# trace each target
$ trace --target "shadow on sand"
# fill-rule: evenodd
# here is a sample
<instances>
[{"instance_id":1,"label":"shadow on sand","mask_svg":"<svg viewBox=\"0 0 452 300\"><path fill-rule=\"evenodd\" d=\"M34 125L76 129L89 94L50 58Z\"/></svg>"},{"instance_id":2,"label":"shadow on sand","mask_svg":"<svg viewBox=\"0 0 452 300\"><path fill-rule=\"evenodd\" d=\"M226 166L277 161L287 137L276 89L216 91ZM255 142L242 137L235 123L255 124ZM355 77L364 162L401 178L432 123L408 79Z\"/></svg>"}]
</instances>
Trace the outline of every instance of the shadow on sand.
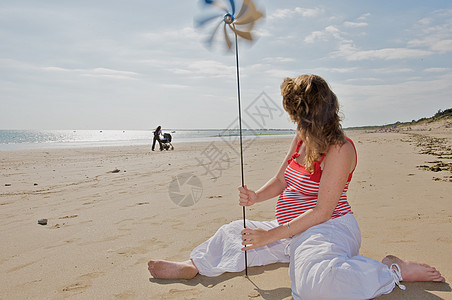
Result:
<instances>
[{"instance_id":1,"label":"shadow on sand","mask_svg":"<svg viewBox=\"0 0 452 300\"><path fill-rule=\"evenodd\" d=\"M396 286L390 294L381 296L374 299L383 300L440 300L445 299L430 292L452 292L451 286L447 283L423 282L403 282L407 289L404 291L400 289ZM248 269L249 277L247 279L263 299L270 300L284 299L291 296L291 291L290 287L283 287L270 290L264 288L256 284L251 277L262 274L267 271L275 270L288 265L286 264L278 263L270 265L258 267L253 267ZM218 285L231 279L237 277L245 277L245 272L241 272L237 273L226 273L216 277L207 277L199 275L190 280L166 280L150 278L150 282L164 285L178 283L193 287L199 285L206 287L210 287Z\"/></svg>"},{"instance_id":2,"label":"shadow on sand","mask_svg":"<svg viewBox=\"0 0 452 300\"><path fill-rule=\"evenodd\" d=\"M217 277L209 277L198 275L194 278L190 280L176 280L158 279L150 278L149 280L150 282L164 285L177 283L182 284L193 287L199 285L206 287L210 287L218 285L231 279L237 277L243 277L250 282L254 289L263 299L272 300L283 299L291 296L291 291L290 287L283 287L270 290L269 289L265 289L257 285L252 279L253 276L259 275L265 272L275 270L281 267L287 267L288 264L278 263L259 267L254 267L248 268L248 273L249 277L245 278L245 272L231 273L225 273Z\"/></svg>"},{"instance_id":3,"label":"shadow on sand","mask_svg":"<svg viewBox=\"0 0 452 300\"><path fill-rule=\"evenodd\" d=\"M401 290L396 286L390 294L381 296L375 299L382 300L417 300L435 300L446 299L439 296L432 294L431 291L442 292L451 292L452 290L448 283L424 282L402 282L406 287L405 291Z\"/></svg>"}]
</instances>

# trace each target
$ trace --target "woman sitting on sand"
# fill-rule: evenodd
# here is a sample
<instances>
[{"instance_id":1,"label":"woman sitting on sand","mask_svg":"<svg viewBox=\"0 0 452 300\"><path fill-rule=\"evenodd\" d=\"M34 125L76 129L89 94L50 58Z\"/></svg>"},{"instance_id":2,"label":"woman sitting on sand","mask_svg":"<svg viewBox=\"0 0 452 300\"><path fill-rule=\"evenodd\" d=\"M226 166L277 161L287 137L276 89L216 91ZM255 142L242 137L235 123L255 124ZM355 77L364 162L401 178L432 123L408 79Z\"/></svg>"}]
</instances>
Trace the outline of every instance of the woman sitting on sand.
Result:
<instances>
[{"instance_id":1,"label":"woman sitting on sand","mask_svg":"<svg viewBox=\"0 0 452 300\"><path fill-rule=\"evenodd\" d=\"M256 192L244 187L239 187L239 205L248 206L279 196L276 208L276 220L265 222L247 221L245 230L242 221L236 221L222 227L208 240L194 249L186 262L175 262L152 260L148 263L149 271L154 278L192 278L198 274L211 277L227 272L239 272L245 269L243 251L247 250L249 266L259 266L279 262L288 262L293 299L369 299L391 292L396 285L404 289L399 281L446 281L436 269L427 265L403 260L391 255L387 256L380 262L370 258L358 256L361 240L359 228L347 199L346 193L357 162L356 150L352 141L345 136L340 124L338 100L324 79L315 75L303 75L293 79L286 77L281 86L284 108L297 126L297 134L293 140L287 156L276 175Z\"/></svg>"}]
</instances>

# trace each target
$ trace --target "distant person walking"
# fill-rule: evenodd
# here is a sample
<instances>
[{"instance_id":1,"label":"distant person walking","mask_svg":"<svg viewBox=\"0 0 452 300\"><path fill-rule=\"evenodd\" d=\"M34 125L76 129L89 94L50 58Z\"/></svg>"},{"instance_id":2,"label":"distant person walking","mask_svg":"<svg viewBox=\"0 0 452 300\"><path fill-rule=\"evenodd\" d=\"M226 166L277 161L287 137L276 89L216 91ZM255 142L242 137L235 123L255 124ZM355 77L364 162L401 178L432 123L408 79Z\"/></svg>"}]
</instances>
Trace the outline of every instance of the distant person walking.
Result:
<instances>
[{"instance_id":1,"label":"distant person walking","mask_svg":"<svg viewBox=\"0 0 452 300\"><path fill-rule=\"evenodd\" d=\"M159 126L155 129L154 134L154 135L152 147L152 151L154 151L155 146L157 140L158 142L160 147L160 151L164 150L163 149L162 144L160 138L161 132L162 134L161 126Z\"/></svg>"}]
</instances>

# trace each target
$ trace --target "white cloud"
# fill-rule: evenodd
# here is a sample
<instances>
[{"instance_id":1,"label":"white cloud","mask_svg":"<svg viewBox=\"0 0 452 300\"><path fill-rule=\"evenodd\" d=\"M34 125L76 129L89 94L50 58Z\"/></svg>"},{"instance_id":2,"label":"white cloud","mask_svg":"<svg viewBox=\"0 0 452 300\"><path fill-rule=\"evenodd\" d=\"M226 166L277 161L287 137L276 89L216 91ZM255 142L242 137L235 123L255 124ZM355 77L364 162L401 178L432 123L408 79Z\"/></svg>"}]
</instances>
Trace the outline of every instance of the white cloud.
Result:
<instances>
[{"instance_id":1,"label":"white cloud","mask_svg":"<svg viewBox=\"0 0 452 300\"><path fill-rule=\"evenodd\" d=\"M438 10L431 13L429 17L425 17L419 20L412 30L418 37L408 41L407 46L415 48L426 48L441 54L449 52L452 52L452 9L446 9L442 10Z\"/></svg>"},{"instance_id":2,"label":"white cloud","mask_svg":"<svg viewBox=\"0 0 452 300\"><path fill-rule=\"evenodd\" d=\"M319 31L314 31L303 39L307 43L313 43L317 41L329 42L332 39L338 41L338 49L330 53L330 58L344 58L349 61L378 60L413 59L419 58L439 53L443 53L452 52L452 17L452 10L440 10L432 13L430 17L425 17L419 20L415 26L414 31L418 37L407 42L405 47L384 47L377 49L369 49L365 50L355 45L354 41L345 38L348 34L340 29L338 25L330 25ZM341 24L346 28L356 28L368 26L368 22L362 22L371 14L364 14L358 18L361 22L354 22L346 21Z\"/></svg>"},{"instance_id":3,"label":"white cloud","mask_svg":"<svg viewBox=\"0 0 452 300\"><path fill-rule=\"evenodd\" d=\"M342 37L342 33L336 26L330 25L323 30L321 31L315 31L306 37L305 37L304 41L307 43L312 43L318 40L324 41L328 41L330 37L332 37L336 39L341 41L345 41L346 40Z\"/></svg>"},{"instance_id":4,"label":"white cloud","mask_svg":"<svg viewBox=\"0 0 452 300\"><path fill-rule=\"evenodd\" d=\"M382 60L405 59L409 59L418 58L434 54L432 53L434 52L425 50L404 48L388 48L369 50L361 50L349 43L344 43L339 46L339 50L331 53L331 57L335 58L342 57L349 61L373 60L378 59Z\"/></svg>"},{"instance_id":5,"label":"white cloud","mask_svg":"<svg viewBox=\"0 0 452 300\"><path fill-rule=\"evenodd\" d=\"M437 51L441 53L450 52L452 52L452 39L448 39L450 40L445 40L437 41L435 44L431 45L431 49L435 51Z\"/></svg>"},{"instance_id":6,"label":"white cloud","mask_svg":"<svg viewBox=\"0 0 452 300\"><path fill-rule=\"evenodd\" d=\"M293 14L293 10L287 9L278 9L270 15L267 17L271 20L272 19L284 19L289 17Z\"/></svg>"},{"instance_id":7,"label":"white cloud","mask_svg":"<svg viewBox=\"0 0 452 300\"><path fill-rule=\"evenodd\" d=\"M103 74L99 74L87 73L83 73L85 74L80 74L80 76L87 77L98 78L102 79L102 78L106 79L110 79L127 80L136 80L138 79L128 76L121 75Z\"/></svg>"},{"instance_id":8,"label":"white cloud","mask_svg":"<svg viewBox=\"0 0 452 300\"><path fill-rule=\"evenodd\" d=\"M361 77L359 78L354 78L346 79L345 82L350 83L355 82L359 82L357 83L363 84L365 82L371 82L375 83L378 82L382 82L382 80L381 78L371 77Z\"/></svg>"},{"instance_id":9,"label":"white cloud","mask_svg":"<svg viewBox=\"0 0 452 300\"><path fill-rule=\"evenodd\" d=\"M430 18L423 18L418 21L419 25L425 26L429 25L432 21L432 19Z\"/></svg>"},{"instance_id":10,"label":"white cloud","mask_svg":"<svg viewBox=\"0 0 452 300\"><path fill-rule=\"evenodd\" d=\"M52 72L58 72L73 73L80 76L102 78L121 79L136 80L139 75L138 73L129 71L116 70L105 68L81 69L73 69L57 67L53 66L47 67L41 67L42 70Z\"/></svg>"},{"instance_id":11,"label":"white cloud","mask_svg":"<svg viewBox=\"0 0 452 300\"><path fill-rule=\"evenodd\" d=\"M279 69L271 68L273 69L266 70L264 73L269 76L272 77L276 78L281 79L288 77L294 77L299 75L298 73L292 70L283 69Z\"/></svg>"},{"instance_id":12,"label":"white cloud","mask_svg":"<svg viewBox=\"0 0 452 300\"><path fill-rule=\"evenodd\" d=\"M368 26L368 23L364 22L353 22L347 21L343 23L345 27L356 28Z\"/></svg>"},{"instance_id":13,"label":"white cloud","mask_svg":"<svg viewBox=\"0 0 452 300\"><path fill-rule=\"evenodd\" d=\"M51 66L49 67L42 67L42 70L49 71L65 72L69 72L73 70L71 70L59 67L55 67Z\"/></svg>"},{"instance_id":14,"label":"white cloud","mask_svg":"<svg viewBox=\"0 0 452 300\"><path fill-rule=\"evenodd\" d=\"M151 31L138 35L138 39L152 44L154 48L160 47L165 45L182 44L199 44L199 40L204 36L208 35L205 31L201 30L196 30L191 26L186 27L165 29L165 30Z\"/></svg>"},{"instance_id":15,"label":"white cloud","mask_svg":"<svg viewBox=\"0 0 452 300\"><path fill-rule=\"evenodd\" d=\"M313 31L312 33L305 37L304 41L307 43L313 43L318 40L326 40L326 36L327 36L325 31Z\"/></svg>"},{"instance_id":16,"label":"white cloud","mask_svg":"<svg viewBox=\"0 0 452 300\"><path fill-rule=\"evenodd\" d=\"M325 27L325 32L330 34L337 39L342 39L341 32L338 28L332 25Z\"/></svg>"},{"instance_id":17,"label":"white cloud","mask_svg":"<svg viewBox=\"0 0 452 300\"><path fill-rule=\"evenodd\" d=\"M186 74L192 74L193 72L191 70L178 68L173 68L169 69L169 71L175 74L181 75Z\"/></svg>"},{"instance_id":18,"label":"white cloud","mask_svg":"<svg viewBox=\"0 0 452 300\"><path fill-rule=\"evenodd\" d=\"M281 63L292 62L296 60L294 58L286 57L267 57L263 59L264 62L271 63Z\"/></svg>"},{"instance_id":19,"label":"white cloud","mask_svg":"<svg viewBox=\"0 0 452 300\"><path fill-rule=\"evenodd\" d=\"M131 76L135 76L139 74L135 72L116 70L105 68L94 68L96 69L92 69L92 72L96 74L107 75L118 75Z\"/></svg>"},{"instance_id":20,"label":"white cloud","mask_svg":"<svg viewBox=\"0 0 452 300\"><path fill-rule=\"evenodd\" d=\"M397 121L407 121L427 116L435 112L440 108L444 109L451 106L448 102L450 91L450 82L452 82L452 74L447 74L434 78L427 79L422 77L409 79L401 82L378 84L375 78L363 78L367 83L360 80L352 80L347 83L333 83L332 85L342 105L346 120L352 120L357 125L365 125L370 124L368 119L370 115L379 116L372 121L374 125L389 123ZM353 81L357 84L352 84Z\"/></svg>"},{"instance_id":21,"label":"white cloud","mask_svg":"<svg viewBox=\"0 0 452 300\"><path fill-rule=\"evenodd\" d=\"M316 72L318 73L325 72L342 73L340 74L349 73L355 72L360 69L356 67L351 67L347 68L316 68L315 71Z\"/></svg>"},{"instance_id":22,"label":"white cloud","mask_svg":"<svg viewBox=\"0 0 452 300\"><path fill-rule=\"evenodd\" d=\"M217 61L211 60L196 60L188 61L175 60L171 61L159 62L158 68L166 70L174 74L181 75L190 75L191 77L196 76L196 78L200 78L204 77L211 78L233 78L235 75L235 65L227 65Z\"/></svg>"},{"instance_id":23,"label":"white cloud","mask_svg":"<svg viewBox=\"0 0 452 300\"><path fill-rule=\"evenodd\" d=\"M294 12L301 16L306 17L314 17L320 15L323 11L322 9L318 8L313 8L315 9L308 8L296 7Z\"/></svg>"},{"instance_id":24,"label":"white cloud","mask_svg":"<svg viewBox=\"0 0 452 300\"><path fill-rule=\"evenodd\" d=\"M273 36L273 35L270 30L260 27L256 28L254 28L252 34L254 39L255 38L268 37Z\"/></svg>"},{"instance_id":25,"label":"white cloud","mask_svg":"<svg viewBox=\"0 0 452 300\"><path fill-rule=\"evenodd\" d=\"M223 64L217 61L211 60L203 60L199 61L190 62L187 67L192 70L197 74L201 74L206 75L217 77L230 77L232 73L235 77L235 66Z\"/></svg>"},{"instance_id":26,"label":"white cloud","mask_svg":"<svg viewBox=\"0 0 452 300\"><path fill-rule=\"evenodd\" d=\"M172 84L161 84L160 86L164 88L175 89L185 89L190 87L186 85Z\"/></svg>"},{"instance_id":27,"label":"white cloud","mask_svg":"<svg viewBox=\"0 0 452 300\"><path fill-rule=\"evenodd\" d=\"M414 72L415 70L411 68L396 68L392 66L390 67L385 68L381 68L373 69L372 71L378 74L386 74L403 73L407 73Z\"/></svg>"},{"instance_id":28,"label":"white cloud","mask_svg":"<svg viewBox=\"0 0 452 300\"><path fill-rule=\"evenodd\" d=\"M356 20L360 21L363 21L367 19L371 14L370 13L366 13L364 14L357 18L359 19Z\"/></svg>"},{"instance_id":29,"label":"white cloud","mask_svg":"<svg viewBox=\"0 0 452 300\"><path fill-rule=\"evenodd\" d=\"M306 17L315 17L320 15L324 12L323 9L319 8L307 8L297 7L294 9L276 9L272 14L267 17L271 20L292 18L297 16Z\"/></svg>"},{"instance_id":30,"label":"white cloud","mask_svg":"<svg viewBox=\"0 0 452 300\"><path fill-rule=\"evenodd\" d=\"M121 72L115 73L106 72L108 73L101 73L97 72L94 70L87 70L87 72L83 73L80 74L80 76L96 78L104 79L103 78L109 79L132 80L136 80L138 79L133 76L124 74L119 73Z\"/></svg>"},{"instance_id":31,"label":"white cloud","mask_svg":"<svg viewBox=\"0 0 452 300\"><path fill-rule=\"evenodd\" d=\"M449 68L442 68L439 67L435 68L428 68L424 70L424 72L435 73L437 73L446 72L450 70Z\"/></svg>"}]
</instances>

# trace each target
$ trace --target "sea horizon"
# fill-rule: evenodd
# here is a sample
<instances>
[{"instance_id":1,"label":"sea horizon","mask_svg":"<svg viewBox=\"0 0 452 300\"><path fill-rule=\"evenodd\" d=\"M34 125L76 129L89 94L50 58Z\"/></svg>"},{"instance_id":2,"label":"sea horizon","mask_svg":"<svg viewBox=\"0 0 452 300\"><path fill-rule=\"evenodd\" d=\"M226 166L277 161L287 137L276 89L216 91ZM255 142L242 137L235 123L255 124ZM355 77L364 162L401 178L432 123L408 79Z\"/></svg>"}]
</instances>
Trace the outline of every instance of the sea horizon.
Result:
<instances>
[{"instance_id":1,"label":"sea horizon","mask_svg":"<svg viewBox=\"0 0 452 300\"><path fill-rule=\"evenodd\" d=\"M75 129L71 130L3 129L0 129L0 151L55 148L76 148L93 147L116 146L139 145L152 145L154 129L132 130L125 130L99 129L89 130L85 129L79 130ZM227 129L164 129L162 133L169 133L172 137L172 143L188 142L195 141L214 141L220 139L225 136L238 136L239 132L237 128ZM270 137L274 136L291 135L296 131L292 129L242 129L242 134L245 139L254 136Z\"/></svg>"}]
</instances>

